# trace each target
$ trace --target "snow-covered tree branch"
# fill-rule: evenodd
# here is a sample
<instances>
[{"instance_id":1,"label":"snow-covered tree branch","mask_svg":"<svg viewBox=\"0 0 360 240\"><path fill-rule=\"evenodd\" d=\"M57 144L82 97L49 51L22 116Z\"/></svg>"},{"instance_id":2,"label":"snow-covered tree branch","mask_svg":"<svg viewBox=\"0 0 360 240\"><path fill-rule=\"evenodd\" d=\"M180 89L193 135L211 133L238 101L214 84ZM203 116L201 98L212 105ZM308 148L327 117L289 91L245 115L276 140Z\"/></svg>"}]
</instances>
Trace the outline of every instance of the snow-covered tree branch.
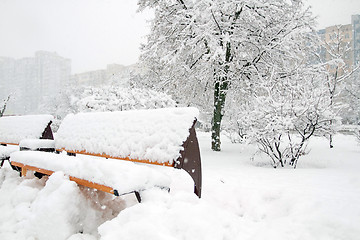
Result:
<instances>
[{"instance_id":1,"label":"snow-covered tree branch","mask_svg":"<svg viewBox=\"0 0 360 240\"><path fill-rule=\"evenodd\" d=\"M177 101L186 105L195 105L202 108L206 112L212 112L212 150L220 151L220 133L223 116L227 114L225 106L228 99L228 92L244 85L251 85L260 77L270 74L267 70L269 66L274 66L273 70L280 76L285 77L292 72L276 72L284 69L280 66L293 61L304 54L306 33L312 32L313 20L308 9L304 9L301 1L286 1L282 0L270 1L258 0L180 1L150 0L139 0L140 9L151 6L155 11L155 18L152 25L152 31L144 48L142 58L144 64L151 70L148 79L155 89L164 90L175 97Z\"/></svg>"},{"instance_id":2,"label":"snow-covered tree branch","mask_svg":"<svg viewBox=\"0 0 360 240\"><path fill-rule=\"evenodd\" d=\"M333 31L329 38L326 38L321 42L326 52L327 61L321 60L325 66L327 73L327 85L329 93L330 100L330 104L336 108L338 112L341 112L345 106L344 102L348 102L344 97L343 91L346 85L346 81L351 80L351 77L354 73L360 66L354 66L351 61L352 57L351 41L345 35L345 26L341 25L335 26ZM333 146L333 135L329 134L329 140L330 148L334 147ZM330 124L334 124L331 121Z\"/></svg>"}]
</instances>

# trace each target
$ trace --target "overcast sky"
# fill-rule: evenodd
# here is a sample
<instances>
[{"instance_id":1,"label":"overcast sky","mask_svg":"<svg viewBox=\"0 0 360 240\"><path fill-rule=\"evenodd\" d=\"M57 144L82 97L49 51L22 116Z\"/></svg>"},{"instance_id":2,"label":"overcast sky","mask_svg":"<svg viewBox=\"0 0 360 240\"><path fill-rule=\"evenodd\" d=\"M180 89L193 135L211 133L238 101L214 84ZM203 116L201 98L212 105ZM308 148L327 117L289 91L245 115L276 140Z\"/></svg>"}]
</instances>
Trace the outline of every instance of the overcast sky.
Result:
<instances>
[{"instance_id":1,"label":"overcast sky","mask_svg":"<svg viewBox=\"0 0 360 240\"><path fill-rule=\"evenodd\" d=\"M351 15L360 14L360 0L305 0L307 4L312 6L312 11L318 18L318 27L321 28L338 24L351 24Z\"/></svg>"},{"instance_id":2,"label":"overcast sky","mask_svg":"<svg viewBox=\"0 0 360 240\"><path fill-rule=\"evenodd\" d=\"M136 12L137 7L136 0L0 0L0 56L4 56L17 58L34 56L35 51L40 50L55 52L72 60L72 72L75 73L106 68L106 64L115 63L126 65L134 64L138 60L140 42L146 41L144 37L149 31L147 20L151 17L150 12L140 13ZM350 24L352 14L360 14L360 0L306 0L313 8L314 14L319 16L318 20L320 28L336 24Z\"/></svg>"}]
</instances>

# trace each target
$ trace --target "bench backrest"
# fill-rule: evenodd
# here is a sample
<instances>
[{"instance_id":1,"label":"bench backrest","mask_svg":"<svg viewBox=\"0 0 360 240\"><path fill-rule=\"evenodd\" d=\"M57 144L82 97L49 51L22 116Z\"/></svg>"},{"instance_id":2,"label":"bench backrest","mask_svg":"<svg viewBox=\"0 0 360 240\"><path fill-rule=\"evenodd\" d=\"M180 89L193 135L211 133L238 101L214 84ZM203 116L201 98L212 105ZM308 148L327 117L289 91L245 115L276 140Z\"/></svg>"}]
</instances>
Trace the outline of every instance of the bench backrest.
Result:
<instances>
[{"instance_id":1,"label":"bench backrest","mask_svg":"<svg viewBox=\"0 0 360 240\"><path fill-rule=\"evenodd\" d=\"M74 153L85 154L130 161L167 166L183 169L190 174L195 183L195 192L200 198L201 194L201 164L199 148L194 126L199 113L196 108L165 108L163 109L123 111L117 112L104 112L71 114L65 117L58 130L55 141L55 148L59 151L65 150L69 153Z\"/></svg>"},{"instance_id":2,"label":"bench backrest","mask_svg":"<svg viewBox=\"0 0 360 240\"><path fill-rule=\"evenodd\" d=\"M53 135L50 126L53 119L52 115L25 115L21 116L6 116L0 117L0 144L18 145L22 139L53 139Z\"/></svg>"}]
</instances>

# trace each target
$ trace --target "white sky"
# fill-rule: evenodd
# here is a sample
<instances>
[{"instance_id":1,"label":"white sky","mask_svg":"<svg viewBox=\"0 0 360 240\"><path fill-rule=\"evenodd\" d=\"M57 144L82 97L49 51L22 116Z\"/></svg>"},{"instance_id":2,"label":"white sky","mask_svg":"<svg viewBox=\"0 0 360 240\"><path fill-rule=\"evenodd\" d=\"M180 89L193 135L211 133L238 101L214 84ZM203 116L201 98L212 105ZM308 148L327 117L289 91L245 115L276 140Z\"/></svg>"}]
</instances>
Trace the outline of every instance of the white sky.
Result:
<instances>
[{"instance_id":1,"label":"white sky","mask_svg":"<svg viewBox=\"0 0 360 240\"><path fill-rule=\"evenodd\" d=\"M40 50L55 52L64 57L72 59L72 73L106 68L106 64L115 63L127 65L135 63L138 59L140 42L145 42L145 36L148 32L148 22L144 19L150 19L151 14L137 13L136 0L0 0L0 56L13 57L17 58L34 56L35 51Z\"/></svg>"},{"instance_id":2,"label":"white sky","mask_svg":"<svg viewBox=\"0 0 360 240\"><path fill-rule=\"evenodd\" d=\"M43 50L55 52L64 57L72 59L72 72L75 73L105 68L107 64L116 63L127 65L135 63L138 59L140 42L145 42L145 35L149 32L147 20L151 18L151 13L137 13L137 0L0 0L0 56L4 56L17 58L33 56L37 50ZM314 14L319 16L319 28L337 24L350 24L352 14L360 14L360 0L305 0L312 5Z\"/></svg>"},{"instance_id":3,"label":"white sky","mask_svg":"<svg viewBox=\"0 0 360 240\"><path fill-rule=\"evenodd\" d=\"M314 15L318 17L318 25L319 29L338 24L351 24L351 15L360 14L360 0L304 0L308 4L312 6L312 11Z\"/></svg>"}]
</instances>

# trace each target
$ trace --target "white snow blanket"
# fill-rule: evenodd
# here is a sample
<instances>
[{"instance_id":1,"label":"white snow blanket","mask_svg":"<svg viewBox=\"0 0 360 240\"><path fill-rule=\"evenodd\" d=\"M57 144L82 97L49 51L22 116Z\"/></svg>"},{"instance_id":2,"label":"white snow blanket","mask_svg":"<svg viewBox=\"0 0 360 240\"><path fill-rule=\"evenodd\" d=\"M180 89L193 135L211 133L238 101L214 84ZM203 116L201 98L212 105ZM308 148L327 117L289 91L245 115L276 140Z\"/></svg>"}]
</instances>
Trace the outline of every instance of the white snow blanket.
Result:
<instances>
[{"instance_id":1,"label":"white snow blanket","mask_svg":"<svg viewBox=\"0 0 360 240\"><path fill-rule=\"evenodd\" d=\"M189 135L189 131L200 112L195 108L162 108L164 109L144 110L138 110L111 112L103 112L71 114L66 116L59 129L55 141L55 148L77 151L85 151L91 153L102 153L110 156L144 160L162 163L175 161L180 155L179 151L183 149L182 145Z\"/></svg>"},{"instance_id":2,"label":"white snow blanket","mask_svg":"<svg viewBox=\"0 0 360 240\"><path fill-rule=\"evenodd\" d=\"M56 172L61 171L67 175L86 180L111 187L117 190L120 194L131 192L135 190L139 191L154 187L169 187L171 180L165 173L157 170L158 166L145 166L131 162L87 156L82 156L80 155L76 157L66 155L66 153L59 154L35 151L20 151L10 154L10 162L16 162Z\"/></svg>"},{"instance_id":3,"label":"white snow blanket","mask_svg":"<svg viewBox=\"0 0 360 240\"><path fill-rule=\"evenodd\" d=\"M13 143L17 144L23 139L36 139L41 138L42 134L49 122L53 120L53 116L49 115L25 115L23 116L9 116L0 118L0 142L9 143Z\"/></svg>"},{"instance_id":4,"label":"white snow blanket","mask_svg":"<svg viewBox=\"0 0 360 240\"><path fill-rule=\"evenodd\" d=\"M22 239L53 240L127 240L131 239L140 240L239 240L358 240L360 235L360 173L360 144L354 136L338 134L334 136L335 148L329 149L328 139L321 137L311 138L308 146L311 151L300 159L297 169L289 167L273 169L268 158L250 160L257 150L256 144L233 144L227 136L222 135L222 152L213 152L208 145L212 134L199 132L197 134L202 155L203 171L203 192L201 200L189 190L193 189L193 183L191 179L183 185L188 176L184 171L163 167L157 168L170 170L177 175L169 174L172 180L170 193L156 189L145 191L141 196L143 201L139 205L133 195L125 198L115 197L100 191L91 191L79 187L60 172L54 173L47 181L29 176L22 178L6 164L0 170L0 240Z\"/></svg>"},{"instance_id":5,"label":"white snow blanket","mask_svg":"<svg viewBox=\"0 0 360 240\"><path fill-rule=\"evenodd\" d=\"M42 148L55 148L55 142L54 140L44 139L23 139L25 140L21 140L19 144L19 147L27 148L32 150L36 150Z\"/></svg>"}]
</instances>

